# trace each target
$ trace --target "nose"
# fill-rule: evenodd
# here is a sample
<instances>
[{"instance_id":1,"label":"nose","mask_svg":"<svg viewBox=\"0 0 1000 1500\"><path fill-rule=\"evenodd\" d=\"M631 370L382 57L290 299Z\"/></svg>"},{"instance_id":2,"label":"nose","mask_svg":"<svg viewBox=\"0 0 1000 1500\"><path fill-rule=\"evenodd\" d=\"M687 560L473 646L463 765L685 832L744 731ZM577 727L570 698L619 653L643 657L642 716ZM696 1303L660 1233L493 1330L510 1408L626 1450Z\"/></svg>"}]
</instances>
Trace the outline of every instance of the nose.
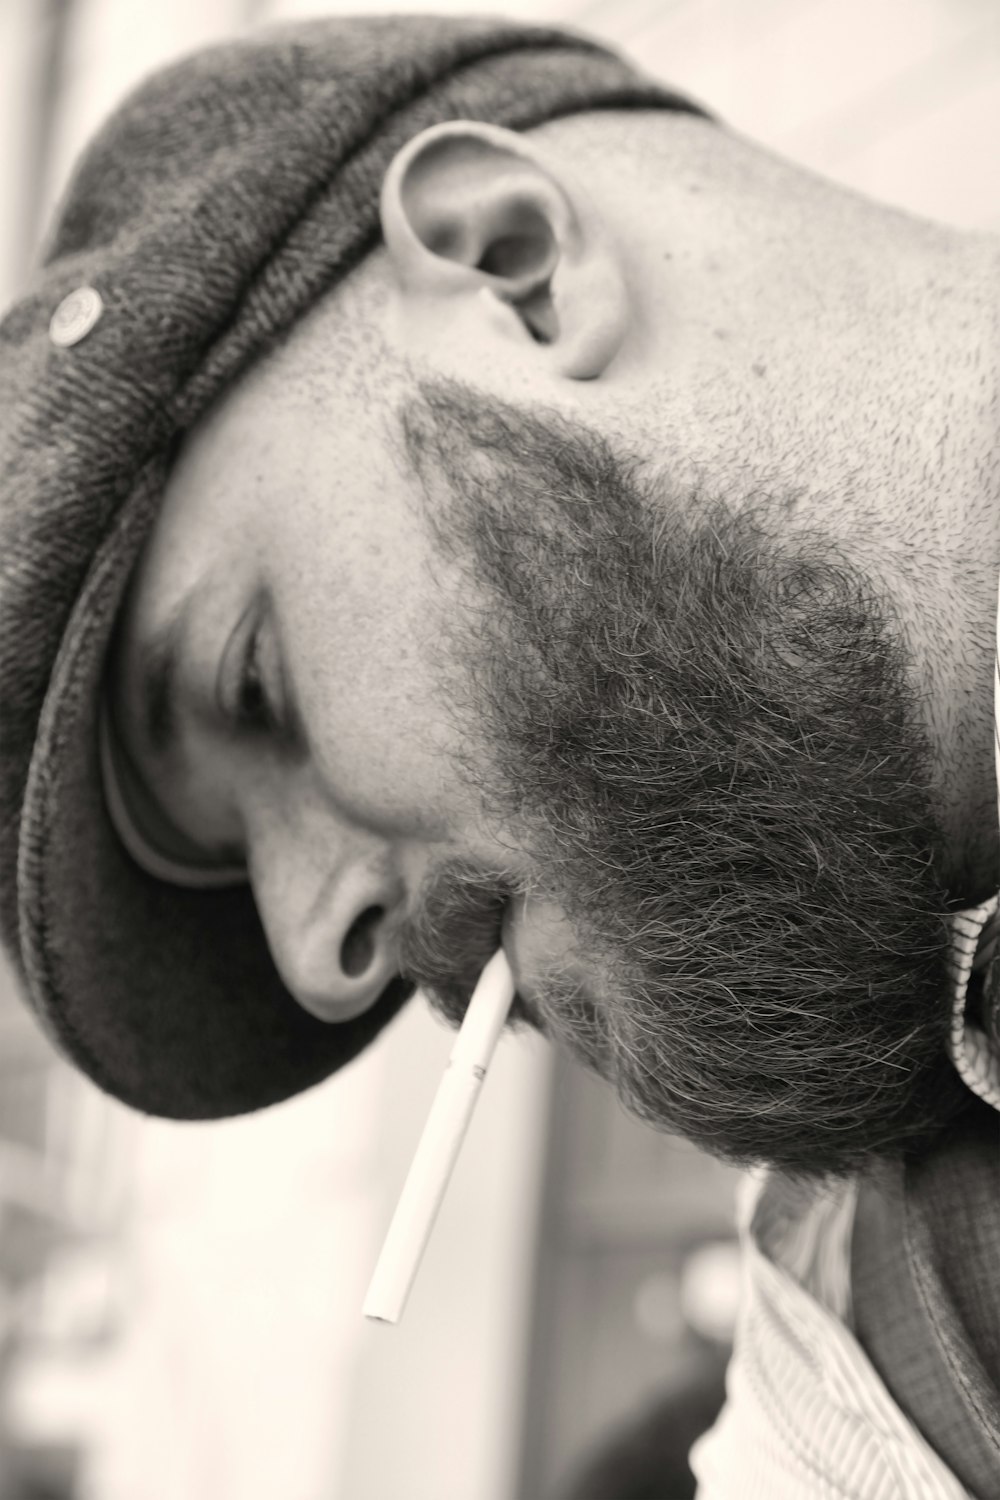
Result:
<instances>
[{"instance_id":1,"label":"nose","mask_svg":"<svg viewBox=\"0 0 1000 1500\"><path fill-rule=\"evenodd\" d=\"M397 941L406 901L405 884L386 851L371 849L336 853L321 872L313 871L305 860L282 871L271 868L256 878L250 866L255 896L273 959L287 989L306 1010L325 1022L344 1022L360 1016L376 1002L388 983L398 974Z\"/></svg>"}]
</instances>

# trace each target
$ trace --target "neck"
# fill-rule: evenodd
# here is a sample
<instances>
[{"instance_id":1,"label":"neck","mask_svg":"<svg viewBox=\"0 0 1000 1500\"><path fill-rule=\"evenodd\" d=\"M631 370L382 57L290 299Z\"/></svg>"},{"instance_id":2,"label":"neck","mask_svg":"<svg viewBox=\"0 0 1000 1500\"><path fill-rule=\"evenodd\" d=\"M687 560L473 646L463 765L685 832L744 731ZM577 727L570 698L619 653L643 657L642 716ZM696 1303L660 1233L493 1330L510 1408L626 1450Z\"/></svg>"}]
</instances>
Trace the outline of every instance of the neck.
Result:
<instances>
[{"instance_id":1,"label":"neck","mask_svg":"<svg viewBox=\"0 0 1000 1500\"><path fill-rule=\"evenodd\" d=\"M934 751L935 792L945 843L944 879L957 906L995 894L1000 883L1000 841L994 749L994 668L1000 556L1000 245L992 238L936 231L925 255L925 292L908 317L901 316L894 335L899 388L892 418L899 456L883 483L876 549L869 548L868 567L883 580L896 607L921 690L927 731Z\"/></svg>"}]
</instances>

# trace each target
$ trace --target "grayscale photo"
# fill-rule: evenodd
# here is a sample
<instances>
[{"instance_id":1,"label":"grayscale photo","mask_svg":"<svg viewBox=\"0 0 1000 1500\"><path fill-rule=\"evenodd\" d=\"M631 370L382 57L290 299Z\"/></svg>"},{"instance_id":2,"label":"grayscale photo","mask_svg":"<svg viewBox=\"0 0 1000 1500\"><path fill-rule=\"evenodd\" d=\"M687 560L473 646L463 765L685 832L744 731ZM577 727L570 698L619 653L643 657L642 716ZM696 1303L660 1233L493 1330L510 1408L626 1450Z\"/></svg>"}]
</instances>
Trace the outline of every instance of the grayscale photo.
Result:
<instances>
[{"instance_id":1,"label":"grayscale photo","mask_svg":"<svg viewBox=\"0 0 1000 1500\"><path fill-rule=\"evenodd\" d=\"M1000 11L995 0L401 0L0 0L0 1500L1000 1500Z\"/></svg>"}]
</instances>

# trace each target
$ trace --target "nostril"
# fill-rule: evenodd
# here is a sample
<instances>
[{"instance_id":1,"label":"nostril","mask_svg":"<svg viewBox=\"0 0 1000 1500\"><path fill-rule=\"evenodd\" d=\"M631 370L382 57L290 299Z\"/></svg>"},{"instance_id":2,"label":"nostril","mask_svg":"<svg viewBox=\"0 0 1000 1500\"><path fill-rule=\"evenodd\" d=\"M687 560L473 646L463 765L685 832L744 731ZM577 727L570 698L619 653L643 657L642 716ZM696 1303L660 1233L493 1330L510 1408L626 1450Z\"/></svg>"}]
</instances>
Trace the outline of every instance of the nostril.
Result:
<instances>
[{"instance_id":1,"label":"nostril","mask_svg":"<svg viewBox=\"0 0 1000 1500\"><path fill-rule=\"evenodd\" d=\"M343 972L350 977L356 977L364 973L370 965L374 952L374 929L383 915L383 908L377 904L363 910L349 928L342 943L340 959Z\"/></svg>"}]
</instances>

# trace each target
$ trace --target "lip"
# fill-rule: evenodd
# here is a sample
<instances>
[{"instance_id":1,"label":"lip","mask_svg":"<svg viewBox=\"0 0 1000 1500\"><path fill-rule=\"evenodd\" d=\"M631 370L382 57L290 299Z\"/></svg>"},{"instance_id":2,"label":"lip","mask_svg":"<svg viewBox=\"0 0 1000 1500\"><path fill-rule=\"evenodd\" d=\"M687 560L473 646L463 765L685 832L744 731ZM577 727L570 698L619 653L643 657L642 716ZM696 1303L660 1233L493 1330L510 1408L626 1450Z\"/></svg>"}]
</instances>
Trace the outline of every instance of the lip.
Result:
<instances>
[{"instance_id":1,"label":"lip","mask_svg":"<svg viewBox=\"0 0 1000 1500\"><path fill-rule=\"evenodd\" d=\"M538 899L530 901L524 896L511 900L504 913L501 930L502 944L519 994L529 1005L537 1002L539 995L539 980L553 962L561 966L568 961L574 942L574 934L561 910L551 902Z\"/></svg>"},{"instance_id":2,"label":"lip","mask_svg":"<svg viewBox=\"0 0 1000 1500\"><path fill-rule=\"evenodd\" d=\"M508 902L504 910L501 923L500 944L505 954L518 991L523 994L523 976L519 946L519 932L523 930L525 899L520 896Z\"/></svg>"}]
</instances>

